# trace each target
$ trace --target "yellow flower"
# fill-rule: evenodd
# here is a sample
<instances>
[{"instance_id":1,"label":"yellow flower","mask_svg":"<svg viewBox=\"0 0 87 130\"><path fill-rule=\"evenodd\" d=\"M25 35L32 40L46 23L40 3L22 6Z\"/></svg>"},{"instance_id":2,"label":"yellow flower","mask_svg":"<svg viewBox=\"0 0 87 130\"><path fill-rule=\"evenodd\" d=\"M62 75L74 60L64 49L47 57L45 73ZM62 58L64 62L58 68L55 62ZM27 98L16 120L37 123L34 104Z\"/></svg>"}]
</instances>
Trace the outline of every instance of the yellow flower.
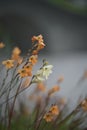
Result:
<instances>
[{"instance_id":1,"label":"yellow flower","mask_svg":"<svg viewBox=\"0 0 87 130\"><path fill-rule=\"evenodd\" d=\"M25 71L27 70L23 68L24 69L19 70L18 72L21 78L29 76L32 76L31 70L30 72Z\"/></svg>"},{"instance_id":2,"label":"yellow flower","mask_svg":"<svg viewBox=\"0 0 87 130\"><path fill-rule=\"evenodd\" d=\"M43 118L44 120L45 118L46 122L51 122L53 119L53 117L51 113L49 112L45 114Z\"/></svg>"},{"instance_id":3,"label":"yellow flower","mask_svg":"<svg viewBox=\"0 0 87 130\"><path fill-rule=\"evenodd\" d=\"M53 105L50 109L51 110L49 110L52 115L59 115L59 109L57 105Z\"/></svg>"},{"instance_id":4,"label":"yellow flower","mask_svg":"<svg viewBox=\"0 0 87 130\"><path fill-rule=\"evenodd\" d=\"M5 46L5 45L2 41L0 44L0 49L4 48Z\"/></svg>"},{"instance_id":5,"label":"yellow flower","mask_svg":"<svg viewBox=\"0 0 87 130\"><path fill-rule=\"evenodd\" d=\"M34 65L35 63L36 65L38 58L37 60L38 56L36 55L32 55L31 57L30 55L29 62Z\"/></svg>"},{"instance_id":6,"label":"yellow flower","mask_svg":"<svg viewBox=\"0 0 87 130\"><path fill-rule=\"evenodd\" d=\"M14 60L5 60L7 61L3 61L2 64L5 65L6 68L9 69L13 67L14 67Z\"/></svg>"}]
</instances>

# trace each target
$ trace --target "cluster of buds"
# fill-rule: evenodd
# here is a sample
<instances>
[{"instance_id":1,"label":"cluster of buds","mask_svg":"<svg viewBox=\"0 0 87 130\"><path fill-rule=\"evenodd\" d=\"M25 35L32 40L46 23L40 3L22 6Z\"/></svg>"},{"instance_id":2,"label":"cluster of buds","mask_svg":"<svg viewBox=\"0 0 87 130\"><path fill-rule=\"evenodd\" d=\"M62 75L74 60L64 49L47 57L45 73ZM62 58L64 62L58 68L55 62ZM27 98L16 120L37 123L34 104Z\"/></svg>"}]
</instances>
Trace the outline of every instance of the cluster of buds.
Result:
<instances>
[{"instance_id":1,"label":"cluster of buds","mask_svg":"<svg viewBox=\"0 0 87 130\"><path fill-rule=\"evenodd\" d=\"M37 35L39 36L33 36L32 38L32 42L34 45L32 53L34 55L38 54L39 51L45 47L44 40L43 41L43 36L41 35Z\"/></svg>"}]
</instances>

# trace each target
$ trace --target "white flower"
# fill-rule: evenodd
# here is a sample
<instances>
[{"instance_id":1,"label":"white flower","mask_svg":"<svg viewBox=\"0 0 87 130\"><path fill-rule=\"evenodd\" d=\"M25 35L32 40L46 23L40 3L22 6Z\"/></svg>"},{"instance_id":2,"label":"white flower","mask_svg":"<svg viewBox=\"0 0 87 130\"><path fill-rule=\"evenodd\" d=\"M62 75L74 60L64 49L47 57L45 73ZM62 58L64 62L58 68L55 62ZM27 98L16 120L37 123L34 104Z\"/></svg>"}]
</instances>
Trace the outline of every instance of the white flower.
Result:
<instances>
[{"instance_id":1,"label":"white flower","mask_svg":"<svg viewBox=\"0 0 87 130\"><path fill-rule=\"evenodd\" d=\"M32 83L36 83L44 81L44 79L41 75L37 74L36 76L35 74L32 80Z\"/></svg>"},{"instance_id":2,"label":"white flower","mask_svg":"<svg viewBox=\"0 0 87 130\"><path fill-rule=\"evenodd\" d=\"M44 78L48 79L48 77L52 72L52 70L53 66L51 65L46 65L42 67L37 73L38 74L41 76L46 77Z\"/></svg>"}]
</instances>

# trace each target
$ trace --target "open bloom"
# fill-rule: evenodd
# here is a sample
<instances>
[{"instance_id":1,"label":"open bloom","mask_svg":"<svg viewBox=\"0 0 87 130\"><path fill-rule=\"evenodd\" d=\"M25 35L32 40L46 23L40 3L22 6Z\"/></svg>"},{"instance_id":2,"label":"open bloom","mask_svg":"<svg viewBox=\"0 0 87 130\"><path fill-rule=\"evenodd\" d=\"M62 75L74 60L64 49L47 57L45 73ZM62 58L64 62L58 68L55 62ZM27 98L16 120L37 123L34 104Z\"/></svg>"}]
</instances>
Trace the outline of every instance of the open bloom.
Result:
<instances>
[{"instance_id":1,"label":"open bloom","mask_svg":"<svg viewBox=\"0 0 87 130\"><path fill-rule=\"evenodd\" d=\"M5 65L6 68L9 69L13 67L14 67L14 60L5 60L7 61L3 61L2 64Z\"/></svg>"},{"instance_id":2,"label":"open bloom","mask_svg":"<svg viewBox=\"0 0 87 130\"><path fill-rule=\"evenodd\" d=\"M52 70L53 66L51 65L47 65L43 66L37 73L40 75L41 75L47 79L48 79L48 77L52 72Z\"/></svg>"},{"instance_id":3,"label":"open bloom","mask_svg":"<svg viewBox=\"0 0 87 130\"><path fill-rule=\"evenodd\" d=\"M36 64L38 60L38 56L36 55L32 55L31 57L30 55L29 61L32 65Z\"/></svg>"},{"instance_id":4,"label":"open bloom","mask_svg":"<svg viewBox=\"0 0 87 130\"><path fill-rule=\"evenodd\" d=\"M45 118L46 122L51 122L53 119L53 117L51 113L49 112L45 114L43 118L44 120Z\"/></svg>"},{"instance_id":5,"label":"open bloom","mask_svg":"<svg viewBox=\"0 0 87 130\"><path fill-rule=\"evenodd\" d=\"M23 68L23 69L18 70L19 75L21 78L29 76L33 76L32 75L31 71L27 71L27 70Z\"/></svg>"},{"instance_id":6,"label":"open bloom","mask_svg":"<svg viewBox=\"0 0 87 130\"><path fill-rule=\"evenodd\" d=\"M40 75L34 75L32 81L32 83L37 83L45 81L44 80L44 78Z\"/></svg>"},{"instance_id":7,"label":"open bloom","mask_svg":"<svg viewBox=\"0 0 87 130\"><path fill-rule=\"evenodd\" d=\"M24 68L27 72L33 71L32 70L33 67L32 64L27 64L29 65L25 65Z\"/></svg>"},{"instance_id":8,"label":"open bloom","mask_svg":"<svg viewBox=\"0 0 87 130\"><path fill-rule=\"evenodd\" d=\"M55 115L59 115L59 109L57 105L53 105L50 109L51 114Z\"/></svg>"}]
</instances>

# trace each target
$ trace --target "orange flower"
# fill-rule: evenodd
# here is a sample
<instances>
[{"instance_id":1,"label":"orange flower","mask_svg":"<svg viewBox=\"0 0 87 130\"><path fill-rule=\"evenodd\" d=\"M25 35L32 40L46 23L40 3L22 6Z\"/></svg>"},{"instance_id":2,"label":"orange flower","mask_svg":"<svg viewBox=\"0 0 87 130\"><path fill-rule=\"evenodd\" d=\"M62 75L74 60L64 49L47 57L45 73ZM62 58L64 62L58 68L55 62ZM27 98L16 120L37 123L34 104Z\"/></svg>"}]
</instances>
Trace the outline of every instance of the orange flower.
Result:
<instances>
[{"instance_id":1,"label":"orange flower","mask_svg":"<svg viewBox=\"0 0 87 130\"><path fill-rule=\"evenodd\" d=\"M13 67L14 67L14 60L5 60L7 61L3 61L2 64L5 65L6 68L9 69Z\"/></svg>"},{"instance_id":2,"label":"orange flower","mask_svg":"<svg viewBox=\"0 0 87 130\"><path fill-rule=\"evenodd\" d=\"M39 36L33 36L31 40L33 41L31 42L43 42L43 36L41 35L37 35Z\"/></svg>"},{"instance_id":3,"label":"orange flower","mask_svg":"<svg viewBox=\"0 0 87 130\"><path fill-rule=\"evenodd\" d=\"M35 51L32 52L37 54L39 50L43 49L45 47L44 40L43 40L43 36L42 35L34 36L32 37L32 42L34 43L35 42L37 43L34 46L35 47ZM37 53L36 52L37 52Z\"/></svg>"},{"instance_id":4,"label":"orange flower","mask_svg":"<svg viewBox=\"0 0 87 130\"><path fill-rule=\"evenodd\" d=\"M16 60L16 62L19 58L19 55L16 55L12 54L11 58L12 60Z\"/></svg>"},{"instance_id":5,"label":"orange flower","mask_svg":"<svg viewBox=\"0 0 87 130\"><path fill-rule=\"evenodd\" d=\"M5 46L5 45L2 41L0 44L0 49L4 48Z\"/></svg>"},{"instance_id":6,"label":"orange flower","mask_svg":"<svg viewBox=\"0 0 87 130\"><path fill-rule=\"evenodd\" d=\"M59 91L60 89L60 87L58 86L54 86L53 88L48 91L48 94L49 96L55 92Z\"/></svg>"},{"instance_id":7,"label":"orange flower","mask_svg":"<svg viewBox=\"0 0 87 130\"><path fill-rule=\"evenodd\" d=\"M37 90L44 91L46 90L46 88L42 82L40 83L38 83L37 88Z\"/></svg>"},{"instance_id":8,"label":"orange flower","mask_svg":"<svg viewBox=\"0 0 87 130\"><path fill-rule=\"evenodd\" d=\"M53 117L51 113L49 112L45 114L43 118L44 120L45 118L46 122L51 122L53 119Z\"/></svg>"},{"instance_id":9,"label":"orange flower","mask_svg":"<svg viewBox=\"0 0 87 130\"><path fill-rule=\"evenodd\" d=\"M53 105L50 109L51 110L49 110L52 115L59 115L59 109L57 105Z\"/></svg>"},{"instance_id":10,"label":"orange flower","mask_svg":"<svg viewBox=\"0 0 87 130\"><path fill-rule=\"evenodd\" d=\"M27 72L26 69L22 68L24 69L19 70L18 72L21 78L29 76L32 76L32 73L31 72Z\"/></svg>"},{"instance_id":11,"label":"orange flower","mask_svg":"<svg viewBox=\"0 0 87 130\"><path fill-rule=\"evenodd\" d=\"M46 45L42 42L39 42L37 46L37 49L38 51L44 48L45 46Z\"/></svg>"},{"instance_id":12,"label":"orange flower","mask_svg":"<svg viewBox=\"0 0 87 130\"><path fill-rule=\"evenodd\" d=\"M18 47L15 47L12 52L12 54L16 55L20 55L21 51Z\"/></svg>"},{"instance_id":13,"label":"orange flower","mask_svg":"<svg viewBox=\"0 0 87 130\"><path fill-rule=\"evenodd\" d=\"M15 61L19 63L17 64L21 64L23 60L24 59L20 57L21 50L17 47L15 47L12 52L12 54L11 59L15 60Z\"/></svg>"},{"instance_id":14,"label":"orange flower","mask_svg":"<svg viewBox=\"0 0 87 130\"><path fill-rule=\"evenodd\" d=\"M32 53L32 55L37 55L38 53L38 51L37 50L33 50Z\"/></svg>"},{"instance_id":15,"label":"orange flower","mask_svg":"<svg viewBox=\"0 0 87 130\"><path fill-rule=\"evenodd\" d=\"M82 101L81 105L84 111L87 111L87 99L86 99Z\"/></svg>"},{"instance_id":16,"label":"orange flower","mask_svg":"<svg viewBox=\"0 0 87 130\"><path fill-rule=\"evenodd\" d=\"M32 55L31 57L30 55L29 62L34 65L35 63L36 65L38 58L37 60L38 56L36 55Z\"/></svg>"},{"instance_id":17,"label":"orange flower","mask_svg":"<svg viewBox=\"0 0 87 130\"><path fill-rule=\"evenodd\" d=\"M28 64L30 65L26 65L25 64L24 69L28 72L32 71L32 64Z\"/></svg>"}]
</instances>

